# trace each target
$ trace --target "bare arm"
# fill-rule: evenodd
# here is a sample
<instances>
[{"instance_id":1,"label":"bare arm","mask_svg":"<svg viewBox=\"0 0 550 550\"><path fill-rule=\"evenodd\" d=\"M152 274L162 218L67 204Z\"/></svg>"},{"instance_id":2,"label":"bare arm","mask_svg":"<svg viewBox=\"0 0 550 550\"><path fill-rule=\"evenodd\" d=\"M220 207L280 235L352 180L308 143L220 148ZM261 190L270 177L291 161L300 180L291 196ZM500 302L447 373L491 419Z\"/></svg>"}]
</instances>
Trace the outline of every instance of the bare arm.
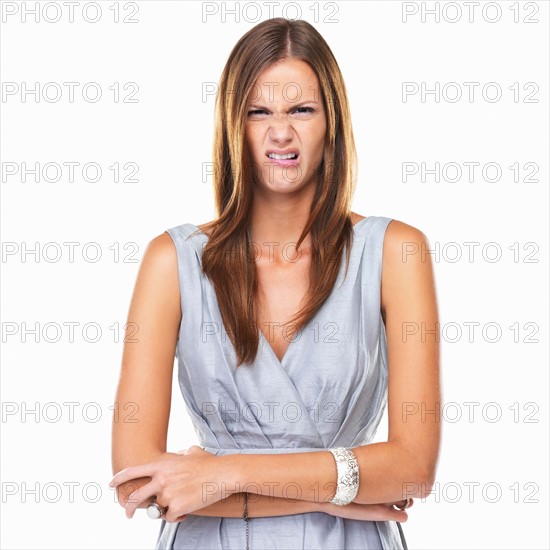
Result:
<instances>
[{"instance_id":1,"label":"bare arm","mask_svg":"<svg viewBox=\"0 0 550 550\"><path fill-rule=\"evenodd\" d=\"M162 234L151 241L144 253L136 281L128 315L120 375L116 395L119 411L128 403L134 403L137 410L130 423L113 417L112 432L112 468L115 473L127 467L150 462L166 451L167 433L171 402L172 375L178 329L181 318L176 250L170 236ZM118 501L124 503L131 492L148 482L151 478L138 478L117 487ZM134 334L136 326L139 332Z\"/></svg>"},{"instance_id":2,"label":"bare arm","mask_svg":"<svg viewBox=\"0 0 550 550\"><path fill-rule=\"evenodd\" d=\"M164 233L151 241L144 254L136 282L127 319L128 324L123 351L122 363L116 398L120 411L128 403L134 403L138 412L131 417L138 422L124 422L123 415L113 416L112 433L112 464L113 474L127 467L152 462L166 452L167 434L171 400L172 376L176 345L181 317L181 312L176 250L170 234ZM254 517L285 515L314 511L318 508L311 502L298 502L294 499L259 497L252 494L249 503L249 516ZM243 505L243 495L233 494L227 498L196 511L196 515L231 517L242 517ZM116 488L119 503L123 506L133 492L150 481L150 477L142 477L122 484ZM139 328L137 334L133 334L135 327ZM138 506L144 509L148 503Z\"/></svg>"},{"instance_id":3,"label":"bare arm","mask_svg":"<svg viewBox=\"0 0 550 550\"><path fill-rule=\"evenodd\" d=\"M438 338L434 332L438 327L435 288L430 257L421 251L429 248L427 240L420 231L395 219L388 226L384 240L383 257L381 311L385 320L388 349L388 414L389 422L388 441L354 448L359 464L361 485L354 503L367 504L397 501L407 497L424 497L430 492L434 482L439 449L440 433L439 407L440 403ZM254 455L228 455L224 457L235 476L232 482L247 491L317 501L329 501L336 492L337 471L333 456L327 451L316 452ZM416 251L412 255L404 256L403 250Z\"/></svg>"},{"instance_id":4,"label":"bare arm","mask_svg":"<svg viewBox=\"0 0 550 550\"><path fill-rule=\"evenodd\" d=\"M282 516L286 515L320 511L324 511L321 503L285 498L270 497L265 495L249 494L247 506L248 517L255 517ZM243 516L244 504L244 493L233 493L226 498L192 512L192 516L229 517L235 518ZM120 486L119 493L120 504L126 503L132 492L148 482L151 478L140 478ZM140 505L139 508L145 508L147 505Z\"/></svg>"},{"instance_id":5,"label":"bare arm","mask_svg":"<svg viewBox=\"0 0 550 550\"><path fill-rule=\"evenodd\" d=\"M285 498L271 498L265 495L248 494L247 512L249 517L257 517L280 516L305 513L309 512L320 511L320 506L316 503L300 500ZM193 512L192 515L223 517L242 517L244 506L244 493L234 493L224 499Z\"/></svg>"},{"instance_id":6,"label":"bare arm","mask_svg":"<svg viewBox=\"0 0 550 550\"><path fill-rule=\"evenodd\" d=\"M339 506L328 502L324 503L288 498L271 497L264 495L248 493L247 513L249 517L261 517L280 516L313 512L321 512L338 517L364 521L406 521L408 517L406 512L394 509L391 505L396 503L366 505L355 503L351 503L345 506ZM227 498L205 507L192 513L194 515L232 517L238 518L243 516L244 504L244 493L234 493Z\"/></svg>"}]
</instances>

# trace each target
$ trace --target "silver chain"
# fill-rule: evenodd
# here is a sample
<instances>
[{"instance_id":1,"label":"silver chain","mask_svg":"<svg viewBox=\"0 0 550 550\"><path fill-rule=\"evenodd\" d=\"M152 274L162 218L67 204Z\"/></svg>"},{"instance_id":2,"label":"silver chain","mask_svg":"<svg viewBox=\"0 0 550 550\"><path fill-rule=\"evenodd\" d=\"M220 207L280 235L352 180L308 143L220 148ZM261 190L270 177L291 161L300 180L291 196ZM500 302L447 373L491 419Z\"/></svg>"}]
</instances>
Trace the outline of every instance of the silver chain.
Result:
<instances>
[{"instance_id":1,"label":"silver chain","mask_svg":"<svg viewBox=\"0 0 550 550\"><path fill-rule=\"evenodd\" d=\"M245 522L246 528L246 550L249 550L249 524L248 509L247 505L248 499L248 493L244 491L244 505L243 518Z\"/></svg>"}]
</instances>

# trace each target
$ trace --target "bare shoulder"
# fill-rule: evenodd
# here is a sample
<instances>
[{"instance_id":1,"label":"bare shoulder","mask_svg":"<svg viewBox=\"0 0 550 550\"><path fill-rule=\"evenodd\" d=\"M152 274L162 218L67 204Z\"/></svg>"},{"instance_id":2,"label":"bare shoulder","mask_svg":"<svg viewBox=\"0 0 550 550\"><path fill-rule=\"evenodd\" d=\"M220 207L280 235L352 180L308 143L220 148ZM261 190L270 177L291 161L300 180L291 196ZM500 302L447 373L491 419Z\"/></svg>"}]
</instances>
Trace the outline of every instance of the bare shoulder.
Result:
<instances>
[{"instance_id":1,"label":"bare shoulder","mask_svg":"<svg viewBox=\"0 0 550 550\"><path fill-rule=\"evenodd\" d=\"M420 247L424 242L424 247L428 245L428 240L425 234L417 228L396 219L392 219L389 223L386 230L384 240L384 253L387 251L390 255L397 247L400 251L409 244L411 245L411 250L416 246Z\"/></svg>"},{"instance_id":2,"label":"bare shoulder","mask_svg":"<svg viewBox=\"0 0 550 550\"><path fill-rule=\"evenodd\" d=\"M147 301L154 300L165 307L172 304L179 305L180 293L178 275L178 263L176 246L170 234L165 232L151 239L147 245L142 258L137 280L135 296L141 300L147 295Z\"/></svg>"},{"instance_id":3,"label":"bare shoulder","mask_svg":"<svg viewBox=\"0 0 550 550\"><path fill-rule=\"evenodd\" d=\"M165 267L173 267L177 261L177 257L176 246L172 238L169 233L165 231L161 234L151 239L148 244L144 253L143 260L149 262L157 264L160 268Z\"/></svg>"},{"instance_id":4,"label":"bare shoulder","mask_svg":"<svg viewBox=\"0 0 550 550\"><path fill-rule=\"evenodd\" d=\"M417 300L423 297L433 296L433 269L430 251L431 247L428 238L420 229L393 218L388 225L384 236L382 262L382 297L381 306L383 311L395 304L403 304L407 301Z\"/></svg>"}]
</instances>

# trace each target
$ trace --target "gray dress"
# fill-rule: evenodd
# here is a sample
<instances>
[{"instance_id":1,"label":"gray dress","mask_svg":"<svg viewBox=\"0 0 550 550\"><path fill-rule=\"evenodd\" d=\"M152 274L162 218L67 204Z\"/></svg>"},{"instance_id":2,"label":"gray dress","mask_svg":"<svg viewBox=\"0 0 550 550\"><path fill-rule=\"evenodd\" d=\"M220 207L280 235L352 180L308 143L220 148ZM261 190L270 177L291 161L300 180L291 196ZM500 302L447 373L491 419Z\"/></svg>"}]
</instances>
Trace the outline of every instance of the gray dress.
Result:
<instances>
[{"instance_id":1,"label":"gray dress","mask_svg":"<svg viewBox=\"0 0 550 550\"><path fill-rule=\"evenodd\" d=\"M385 329L380 310L380 295L383 239L390 217L368 216L355 225L349 268L345 278L345 252L342 258L338 278L330 295L315 315L289 345L281 362L260 330L260 349L253 365L236 368L236 353L223 326L214 287L201 271L202 249L208 237L194 225L187 223L168 229L177 249L182 315L176 351L179 385L201 447L216 455L236 453L283 453L321 451L334 447L354 447L371 443L387 402L387 354ZM251 517L249 523L249 550L284 549L406 549L400 526L394 521L367 521L344 519L321 512L259 518ZM162 521L156 547L166 549L244 549L246 542L245 521L241 518L211 517L188 514L179 524Z\"/></svg>"}]
</instances>

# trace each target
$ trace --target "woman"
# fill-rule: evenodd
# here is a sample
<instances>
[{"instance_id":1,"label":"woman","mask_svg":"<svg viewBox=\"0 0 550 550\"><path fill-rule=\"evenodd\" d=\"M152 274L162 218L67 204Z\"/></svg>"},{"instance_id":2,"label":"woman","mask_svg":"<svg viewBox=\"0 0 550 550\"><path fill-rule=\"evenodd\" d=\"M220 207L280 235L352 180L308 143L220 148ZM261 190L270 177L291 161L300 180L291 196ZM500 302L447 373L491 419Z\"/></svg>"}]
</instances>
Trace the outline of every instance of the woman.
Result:
<instances>
[{"instance_id":1,"label":"woman","mask_svg":"<svg viewBox=\"0 0 550 550\"><path fill-rule=\"evenodd\" d=\"M434 481L439 449L439 392L436 300L431 263L424 252L429 246L422 232L404 223L381 216L362 216L350 211L356 175L356 159L349 108L343 79L333 54L321 35L306 21L275 18L256 25L237 42L222 73L216 103L216 128L214 148L216 219L200 227L187 223L171 228L151 241L144 255L127 320L139 329L137 342L125 344L116 402L137 404L138 422L113 422L113 482L128 518L140 507L163 519L157 548L406 548L399 523L405 521L413 497L426 497ZM181 453L166 453L174 349L177 357L180 388L201 444ZM387 401L389 422L388 442L371 444Z\"/></svg>"}]
</instances>

